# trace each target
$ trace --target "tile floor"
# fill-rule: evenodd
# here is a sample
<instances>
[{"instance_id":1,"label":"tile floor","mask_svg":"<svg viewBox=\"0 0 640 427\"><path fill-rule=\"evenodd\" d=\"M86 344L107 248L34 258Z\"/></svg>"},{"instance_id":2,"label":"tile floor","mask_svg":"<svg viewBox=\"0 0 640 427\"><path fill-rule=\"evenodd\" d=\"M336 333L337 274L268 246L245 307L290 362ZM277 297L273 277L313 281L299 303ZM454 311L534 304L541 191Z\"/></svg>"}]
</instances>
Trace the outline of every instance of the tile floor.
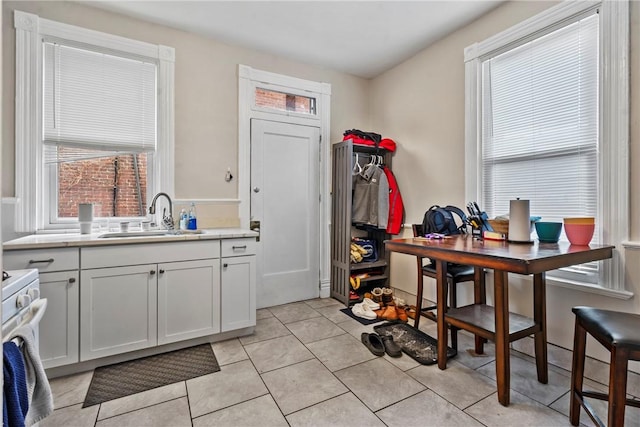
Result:
<instances>
[{"instance_id":1,"label":"tile floor","mask_svg":"<svg viewBox=\"0 0 640 427\"><path fill-rule=\"evenodd\" d=\"M474 356L466 350L473 348L473 337L464 333L459 334L459 356L449 361L446 371L440 371L436 365L422 366L406 355L396 358L374 356L360 342L360 332L373 332L373 326L364 326L338 310L344 306L332 299L317 299L258 310L254 335L211 344L222 370L215 373L82 409L82 403L91 379L92 371L51 380L56 409L53 415L39 423L40 427L59 426L262 426L464 426L568 426L568 397L570 371L550 364L549 383L544 385L537 382L533 358L512 350L511 363L511 405L505 408L498 403L496 395L494 351L491 343L486 345L486 355ZM606 382L608 367L600 362L590 361L594 379ZM627 425L640 425L640 409L627 408ZM640 395L639 375L633 374L627 390ZM423 318L420 328L435 337L435 324ZM588 380L589 387L606 390L602 382ZM606 407L597 400L594 404L606 418ZM593 425L583 412L581 423Z\"/></svg>"}]
</instances>

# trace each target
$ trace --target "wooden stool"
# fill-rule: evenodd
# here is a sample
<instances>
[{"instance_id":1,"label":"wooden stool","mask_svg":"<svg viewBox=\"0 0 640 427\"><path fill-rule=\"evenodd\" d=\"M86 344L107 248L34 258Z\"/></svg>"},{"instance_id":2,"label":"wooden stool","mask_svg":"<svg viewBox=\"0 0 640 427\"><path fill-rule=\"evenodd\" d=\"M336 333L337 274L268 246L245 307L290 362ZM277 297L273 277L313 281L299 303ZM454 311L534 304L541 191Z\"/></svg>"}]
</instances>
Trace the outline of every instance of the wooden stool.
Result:
<instances>
[{"instance_id":1,"label":"wooden stool","mask_svg":"<svg viewBox=\"0 0 640 427\"><path fill-rule=\"evenodd\" d=\"M449 264L447 270L447 277L449 301L449 307L457 308L457 283L474 281L474 303L486 303L486 294L485 275L482 269L474 269L474 267L463 265ZM425 266L423 258L417 257L418 276L417 285L417 312L414 321L414 326L418 328L421 315L435 321L435 317L432 312L437 306L421 307L422 303L423 287L424 281L423 276L431 277L436 280L436 266L429 261ZM477 354L483 354L485 339L477 336L475 338L475 350ZM422 224L412 224L412 228L414 237L423 236L424 232ZM457 351L457 328L451 327L451 347Z\"/></svg>"},{"instance_id":2,"label":"wooden stool","mask_svg":"<svg viewBox=\"0 0 640 427\"><path fill-rule=\"evenodd\" d=\"M608 427L624 426L625 405L640 407L640 401L626 398L628 360L640 360L640 315L599 309L588 307L575 307L571 310L576 316L571 380L570 401L570 423L575 426L579 425L580 411L580 406L584 407L585 411L597 425L604 426L589 404L584 400L585 397L608 401ZM608 394L592 391L583 391L583 379L584 375L587 332L611 352L610 360L609 389Z\"/></svg>"}]
</instances>

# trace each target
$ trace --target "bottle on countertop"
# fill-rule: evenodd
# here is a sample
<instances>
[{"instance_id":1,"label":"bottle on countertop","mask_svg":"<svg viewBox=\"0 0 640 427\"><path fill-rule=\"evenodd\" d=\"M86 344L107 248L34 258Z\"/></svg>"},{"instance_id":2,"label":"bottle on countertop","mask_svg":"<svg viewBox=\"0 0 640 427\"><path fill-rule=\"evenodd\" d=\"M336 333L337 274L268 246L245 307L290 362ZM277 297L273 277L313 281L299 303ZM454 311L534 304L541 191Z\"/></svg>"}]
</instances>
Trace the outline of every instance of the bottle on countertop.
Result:
<instances>
[{"instance_id":1,"label":"bottle on countertop","mask_svg":"<svg viewBox=\"0 0 640 427\"><path fill-rule=\"evenodd\" d=\"M182 210L181 208L179 219L179 226L180 230L186 230L187 228L188 222L188 218L186 210L183 208Z\"/></svg>"},{"instance_id":2,"label":"bottle on countertop","mask_svg":"<svg viewBox=\"0 0 640 427\"><path fill-rule=\"evenodd\" d=\"M196 203L192 202L189 211L188 216L187 229L192 230L196 230L197 228L196 209L195 204Z\"/></svg>"}]
</instances>

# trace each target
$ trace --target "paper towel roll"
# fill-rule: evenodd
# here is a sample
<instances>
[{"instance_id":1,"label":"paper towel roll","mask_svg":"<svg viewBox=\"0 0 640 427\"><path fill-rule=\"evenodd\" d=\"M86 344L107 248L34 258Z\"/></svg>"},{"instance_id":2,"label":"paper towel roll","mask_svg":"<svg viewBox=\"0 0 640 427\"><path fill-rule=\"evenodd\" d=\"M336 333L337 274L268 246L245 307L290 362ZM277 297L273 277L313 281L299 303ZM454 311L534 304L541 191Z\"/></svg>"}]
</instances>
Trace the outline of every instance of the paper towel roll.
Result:
<instances>
[{"instance_id":1,"label":"paper towel roll","mask_svg":"<svg viewBox=\"0 0 640 427\"><path fill-rule=\"evenodd\" d=\"M510 200L509 223L509 229L508 240L515 242L531 242L530 233L530 201L517 199L518 200Z\"/></svg>"}]
</instances>

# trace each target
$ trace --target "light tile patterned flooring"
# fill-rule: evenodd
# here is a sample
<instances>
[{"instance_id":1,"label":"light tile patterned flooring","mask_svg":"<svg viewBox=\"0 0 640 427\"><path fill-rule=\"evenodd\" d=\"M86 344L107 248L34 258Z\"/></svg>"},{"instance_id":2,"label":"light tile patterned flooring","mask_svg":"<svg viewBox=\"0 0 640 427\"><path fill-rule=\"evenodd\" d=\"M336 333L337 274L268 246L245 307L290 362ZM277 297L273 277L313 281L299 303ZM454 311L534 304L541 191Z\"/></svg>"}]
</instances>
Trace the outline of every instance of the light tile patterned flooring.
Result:
<instances>
[{"instance_id":1,"label":"light tile patterned flooring","mask_svg":"<svg viewBox=\"0 0 640 427\"><path fill-rule=\"evenodd\" d=\"M41 422L39 426L155 426L399 426L568 426L570 371L550 364L549 384L537 383L534 359L516 351L511 355L511 406L503 407L497 401L493 344L486 344L486 355L474 356L466 350L473 348L473 337L465 333L459 335L459 355L448 362L448 368L442 372L436 365L423 366L404 354L401 358L375 357L360 341L361 332L373 332L373 326L364 326L338 310L344 306L332 299L317 299L258 310L254 335L211 344L222 370L215 373L86 408L81 408L93 372L88 372L51 380L56 410L54 414ZM588 387L606 390L608 366L590 359L587 370L596 381L587 381ZM627 425L640 425L640 409L627 407ZM632 373L627 391L640 395L640 376ZM420 328L436 337L435 324L423 318ZM595 401L594 405L606 419L606 403ZM581 422L590 426L592 421L582 412Z\"/></svg>"}]
</instances>

